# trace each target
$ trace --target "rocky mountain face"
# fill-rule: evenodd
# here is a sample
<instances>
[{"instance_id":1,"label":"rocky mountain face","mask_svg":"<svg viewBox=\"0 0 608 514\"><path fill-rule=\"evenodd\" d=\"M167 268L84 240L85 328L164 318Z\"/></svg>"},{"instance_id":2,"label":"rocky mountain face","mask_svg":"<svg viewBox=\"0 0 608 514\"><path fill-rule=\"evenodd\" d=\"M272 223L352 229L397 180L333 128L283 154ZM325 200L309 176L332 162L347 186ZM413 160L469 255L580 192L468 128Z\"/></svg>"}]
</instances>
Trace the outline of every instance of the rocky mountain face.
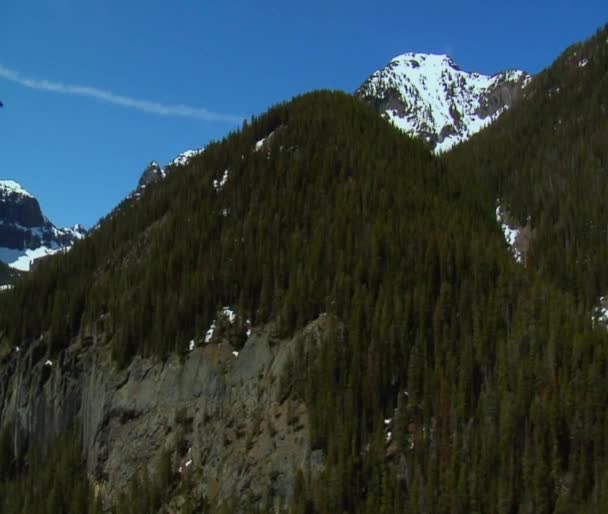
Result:
<instances>
[{"instance_id":1,"label":"rocky mountain face","mask_svg":"<svg viewBox=\"0 0 608 514\"><path fill-rule=\"evenodd\" d=\"M173 170L178 167L187 165L191 160L193 158L203 152L204 148L193 150L188 150L179 154L177 157L164 167L161 167L157 161L152 160L144 170L138 182L137 188L131 193L130 197L139 197L146 188L161 181Z\"/></svg>"},{"instance_id":2,"label":"rocky mountain face","mask_svg":"<svg viewBox=\"0 0 608 514\"><path fill-rule=\"evenodd\" d=\"M164 169L155 161L151 161L149 165L145 169L142 174L138 182L137 189L143 189L148 186L152 184L156 183L165 178L166 174Z\"/></svg>"},{"instance_id":3,"label":"rocky mountain face","mask_svg":"<svg viewBox=\"0 0 608 514\"><path fill-rule=\"evenodd\" d=\"M58 434L74 429L81 434L87 472L109 504L133 477L146 469L153 476L164 451L177 452L172 472L178 483L194 483L186 492L190 498L207 498L212 504L250 495L259 498L270 492L278 506L292 495L296 470L305 467L315 472L323 469L323 452L310 448L308 410L301 401L286 399L284 375L296 351L311 352L321 343L332 317L322 314L292 338L279 340L273 323L250 329L248 323L230 309L223 309L205 337L190 342L188 354L171 356L165 361L138 357L125 369L118 369L111 358L109 331L104 317L84 329L73 343L51 360L46 355L47 340L43 336L26 348L8 346L5 340L0 345L0 421L12 420L15 430L15 447L24 447L33 442L50 444ZM182 495L176 494L170 512L181 512ZM204 479L187 482L200 474Z\"/></svg>"},{"instance_id":4,"label":"rocky mountain face","mask_svg":"<svg viewBox=\"0 0 608 514\"><path fill-rule=\"evenodd\" d=\"M446 55L439 55L419 53L407 53L396 57L384 68L373 73L356 91L355 95L373 107L396 126L408 134L422 138L431 144L436 152L442 152L465 140L498 118L518 97L532 78L527 73L517 70L506 71L491 76L463 71Z\"/></svg>"},{"instance_id":5,"label":"rocky mountain face","mask_svg":"<svg viewBox=\"0 0 608 514\"><path fill-rule=\"evenodd\" d=\"M44 216L37 200L17 183L9 180L2 180L0 184L0 260L16 270L28 271L35 260L48 255L69 249L76 240L83 238L86 234L85 228L79 225L69 228L58 228Z\"/></svg>"}]
</instances>

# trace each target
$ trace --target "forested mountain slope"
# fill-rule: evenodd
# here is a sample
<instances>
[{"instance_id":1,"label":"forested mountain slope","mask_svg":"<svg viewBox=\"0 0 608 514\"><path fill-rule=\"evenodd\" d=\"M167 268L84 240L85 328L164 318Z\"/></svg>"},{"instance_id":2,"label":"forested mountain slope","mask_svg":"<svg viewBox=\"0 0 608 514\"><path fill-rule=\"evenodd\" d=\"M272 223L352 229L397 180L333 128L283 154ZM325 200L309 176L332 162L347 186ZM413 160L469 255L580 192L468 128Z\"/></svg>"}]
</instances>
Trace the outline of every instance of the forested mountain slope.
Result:
<instances>
[{"instance_id":1,"label":"forested mountain slope","mask_svg":"<svg viewBox=\"0 0 608 514\"><path fill-rule=\"evenodd\" d=\"M509 211L514 225L527 226L532 235L526 259L527 264L576 296L579 301L590 307L608 292L608 223L608 180L608 29L604 28L588 41L572 46L546 70L537 76L525 91L521 101L489 128L483 131L445 157L455 174L466 178L469 196L486 201L485 208L495 209L497 200Z\"/></svg>"},{"instance_id":2,"label":"forested mountain slope","mask_svg":"<svg viewBox=\"0 0 608 514\"><path fill-rule=\"evenodd\" d=\"M483 133L451 158L436 159L422 142L408 138L359 101L343 93L316 92L278 106L199 155L136 198L127 200L69 253L46 261L0 298L0 426L0 502L6 512L24 512L62 486L72 470L86 469L89 482L78 483L80 502L47 501L45 512L96 512L100 500L122 512L145 511L161 512L432 513L605 512L608 502L607 396L608 334L593 324L581 295L560 283L550 268L516 263L495 220L493 192L517 216L522 216L496 171L481 176ZM79 435L84 456L81 469L68 457L62 473L35 488L31 476L48 476L48 467L26 456L42 442L71 457L73 449L51 441L69 428ZM516 119L516 108L499 120L496 135Z\"/></svg>"}]
</instances>

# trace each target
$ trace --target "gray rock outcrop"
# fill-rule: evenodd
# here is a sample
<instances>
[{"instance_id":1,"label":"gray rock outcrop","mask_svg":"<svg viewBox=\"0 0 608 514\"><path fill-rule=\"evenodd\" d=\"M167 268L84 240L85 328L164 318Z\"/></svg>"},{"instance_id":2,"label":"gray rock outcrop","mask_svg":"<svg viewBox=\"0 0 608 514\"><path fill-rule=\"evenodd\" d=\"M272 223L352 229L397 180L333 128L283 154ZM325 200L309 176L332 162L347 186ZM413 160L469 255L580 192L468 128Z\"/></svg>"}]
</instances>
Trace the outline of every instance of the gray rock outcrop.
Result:
<instances>
[{"instance_id":1,"label":"gray rock outcrop","mask_svg":"<svg viewBox=\"0 0 608 514\"><path fill-rule=\"evenodd\" d=\"M89 475L106 500L110 500L144 469L153 477L162 454L169 452L177 482L196 476L194 490L188 493L216 504L237 496L260 499L270 491L279 500L291 497L296 469L322 469L322 456L310 449L308 413L303 403L286 397L281 391L282 375L297 344L306 344L309 352L321 341L329 316L321 316L292 339L278 340L272 324L252 330L239 352L220 332L208 343L191 344L192 350L182 356L174 355L165 360L136 357L126 369L117 369L110 358L110 341L105 332L103 318L75 340L53 360L47 358L45 336L23 348L10 348L5 339L0 345L0 427L13 426L15 448L24 448L28 442L49 443L60 433L73 429L80 435Z\"/></svg>"}]
</instances>

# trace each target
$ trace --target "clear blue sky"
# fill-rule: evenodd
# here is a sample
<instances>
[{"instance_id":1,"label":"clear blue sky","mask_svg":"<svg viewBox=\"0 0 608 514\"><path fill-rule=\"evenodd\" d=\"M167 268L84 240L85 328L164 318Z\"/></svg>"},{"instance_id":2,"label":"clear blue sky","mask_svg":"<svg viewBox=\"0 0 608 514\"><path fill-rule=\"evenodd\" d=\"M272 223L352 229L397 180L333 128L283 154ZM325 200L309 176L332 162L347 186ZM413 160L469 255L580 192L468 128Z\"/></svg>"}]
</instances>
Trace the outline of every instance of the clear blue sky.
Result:
<instances>
[{"instance_id":1,"label":"clear blue sky","mask_svg":"<svg viewBox=\"0 0 608 514\"><path fill-rule=\"evenodd\" d=\"M234 118L260 113L276 102L313 89L328 88L352 91L372 72L387 63L393 56L408 51L449 53L463 69L489 73L508 68L522 68L535 73L548 66L566 46L590 36L608 20L608 1L516 0L494 4L486 1L437 1L431 2L335 0L284 1L184 0L3 0L0 9L0 66L5 74L17 71L21 80L32 78L50 82L44 87L90 86L98 96L109 92L129 99L120 102L147 101L163 104L143 107L154 112L166 105L186 105L191 118L176 115L175 109L164 115L114 104L97 98L32 89L0 77L0 98L6 106L0 110L0 178L16 180L38 197L47 216L59 226L80 222L90 227L133 189L145 165L153 159L165 164L183 150L204 146L210 139L219 139L235 126Z\"/></svg>"}]
</instances>

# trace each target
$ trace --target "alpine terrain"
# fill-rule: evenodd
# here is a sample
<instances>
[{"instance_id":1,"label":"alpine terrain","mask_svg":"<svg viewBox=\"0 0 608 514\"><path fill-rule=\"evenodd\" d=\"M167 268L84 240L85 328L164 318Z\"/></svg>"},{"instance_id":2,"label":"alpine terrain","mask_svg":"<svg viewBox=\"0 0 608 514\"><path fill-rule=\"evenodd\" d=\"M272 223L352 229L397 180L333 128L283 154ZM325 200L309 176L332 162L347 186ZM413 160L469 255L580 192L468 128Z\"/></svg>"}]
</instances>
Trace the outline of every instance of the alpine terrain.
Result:
<instances>
[{"instance_id":1,"label":"alpine terrain","mask_svg":"<svg viewBox=\"0 0 608 514\"><path fill-rule=\"evenodd\" d=\"M15 270L28 271L36 260L55 253L69 250L75 241L83 238L86 234L86 230L79 224L71 228L58 228L44 216L37 200L16 182L9 180L1 180L0 185L0 260Z\"/></svg>"},{"instance_id":2,"label":"alpine terrain","mask_svg":"<svg viewBox=\"0 0 608 514\"><path fill-rule=\"evenodd\" d=\"M167 165L165 167L161 167L158 162L152 160L144 170L140 178L136 189L129 195L139 197L145 190L145 188L162 180L173 170L178 167L186 165L194 157L205 150L201 148L196 150L188 150L181 153Z\"/></svg>"},{"instance_id":3,"label":"alpine terrain","mask_svg":"<svg viewBox=\"0 0 608 514\"><path fill-rule=\"evenodd\" d=\"M531 76L522 71L516 70L505 71L491 76L463 71L446 55L407 53L396 57L384 68L373 73L356 91L355 95L371 105L386 118L407 134L423 138L438 152L443 152L466 139L494 121L511 106L531 80Z\"/></svg>"},{"instance_id":4,"label":"alpine terrain","mask_svg":"<svg viewBox=\"0 0 608 514\"><path fill-rule=\"evenodd\" d=\"M532 80L520 71L489 77L461 72L446 57L406 54L372 77L355 97L342 92L315 91L274 106L222 140L165 168L152 162L136 190L69 252L57 252L0 294L0 513L92 513L467 514L602 514L608 511L608 332L606 325L608 230L608 25L587 41L572 46Z\"/></svg>"}]
</instances>

